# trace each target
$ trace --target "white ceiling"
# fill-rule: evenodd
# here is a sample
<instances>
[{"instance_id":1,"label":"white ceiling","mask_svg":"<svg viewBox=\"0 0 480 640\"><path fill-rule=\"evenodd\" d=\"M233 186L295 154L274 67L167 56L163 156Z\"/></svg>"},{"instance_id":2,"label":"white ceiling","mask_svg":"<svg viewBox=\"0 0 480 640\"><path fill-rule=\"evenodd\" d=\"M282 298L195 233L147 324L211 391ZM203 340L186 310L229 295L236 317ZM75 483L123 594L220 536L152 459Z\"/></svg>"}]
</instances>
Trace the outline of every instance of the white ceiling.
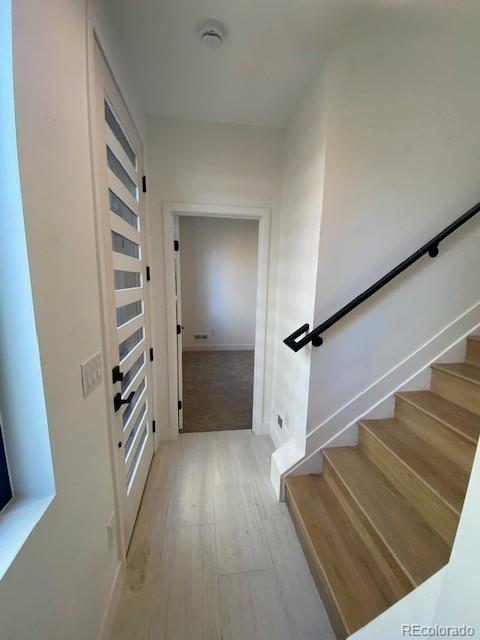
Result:
<instances>
[{"instance_id":1,"label":"white ceiling","mask_svg":"<svg viewBox=\"0 0 480 640\"><path fill-rule=\"evenodd\" d=\"M339 37L343 26L354 13L359 0L107 0L114 26L119 33L121 42L136 79L140 99L147 113L172 117L277 127L284 126L297 101L318 69L325 54ZM208 17L224 22L227 32L225 44L218 49L209 49L201 45L195 33L199 23Z\"/></svg>"}]
</instances>

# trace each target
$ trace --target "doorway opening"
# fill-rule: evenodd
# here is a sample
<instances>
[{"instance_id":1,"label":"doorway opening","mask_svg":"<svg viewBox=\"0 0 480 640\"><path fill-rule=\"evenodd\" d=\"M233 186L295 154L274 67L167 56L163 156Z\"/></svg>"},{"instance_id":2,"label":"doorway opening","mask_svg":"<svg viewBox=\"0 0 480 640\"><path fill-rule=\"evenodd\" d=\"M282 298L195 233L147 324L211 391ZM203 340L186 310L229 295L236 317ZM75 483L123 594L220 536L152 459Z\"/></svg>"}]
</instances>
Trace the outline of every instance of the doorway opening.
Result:
<instances>
[{"instance_id":1,"label":"doorway opening","mask_svg":"<svg viewBox=\"0 0 480 640\"><path fill-rule=\"evenodd\" d=\"M263 403L269 215L269 210L201 205L164 205L164 213L170 396L170 420L180 431L189 432L252 429L256 433L263 433Z\"/></svg>"},{"instance_id":2,"label":"doorway opening","mask_svg":"<svg viewBox=\"0 0 480 640\"><path fill-rule=\"evenodd\" d=\"M252 425L258 246L258 220L183 216L178 216L178 241L177 300L181 329L181 350L178 357L182 360L179 370L182 374L182 424L184 432L214 431L244 429L251 429Z\"/></svg>"}]
</instances>

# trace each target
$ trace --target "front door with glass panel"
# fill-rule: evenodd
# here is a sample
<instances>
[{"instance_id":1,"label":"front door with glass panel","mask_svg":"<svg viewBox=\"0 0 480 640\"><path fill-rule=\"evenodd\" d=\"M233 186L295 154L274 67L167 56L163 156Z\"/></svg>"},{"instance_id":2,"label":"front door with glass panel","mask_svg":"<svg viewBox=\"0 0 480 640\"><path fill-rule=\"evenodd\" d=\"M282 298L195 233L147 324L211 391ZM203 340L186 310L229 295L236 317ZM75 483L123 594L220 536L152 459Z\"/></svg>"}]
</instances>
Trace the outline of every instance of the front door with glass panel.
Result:
<instances>
[{"instance_id":1,"label":"front door with glass panel","mask_svg":"<svg viewBox=\"0 0 480 640\"><path fill-rule=\"evenodd\" d=\"M102 276L108 366L112 373L109 382L112 415L114 424L113 441L118 490L120 494L124 541L128 547L153 454L151 376L149 356L150 334L148 298L146 288L144 201L142 190L143 162L141 142L127 109L97 44L95 50L95 90L94 137L96 189L99 206L97 230Z\"/></svg>"}]
</instances>

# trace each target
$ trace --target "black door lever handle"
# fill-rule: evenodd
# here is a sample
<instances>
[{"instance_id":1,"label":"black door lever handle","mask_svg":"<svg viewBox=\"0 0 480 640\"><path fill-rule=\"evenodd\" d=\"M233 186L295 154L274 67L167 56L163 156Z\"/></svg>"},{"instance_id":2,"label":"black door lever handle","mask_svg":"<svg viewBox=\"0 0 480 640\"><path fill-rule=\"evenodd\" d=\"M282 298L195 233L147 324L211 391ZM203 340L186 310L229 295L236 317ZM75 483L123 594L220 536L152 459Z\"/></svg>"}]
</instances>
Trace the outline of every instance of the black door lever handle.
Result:
<instances>
[{"instance_id":1,"label":"black door lever handle","mask_svg":"<svg viewBox=\"0 0 480 640\"><path fill-rule=\"evenodd\" d=\"M114 397L114 409L116 413L119 410L122 405L130 403L135 395L135 391L132 391L128 396L127 398L123 399L122 398L121 393L117 393Z\"/></svg>"}]
</instances>

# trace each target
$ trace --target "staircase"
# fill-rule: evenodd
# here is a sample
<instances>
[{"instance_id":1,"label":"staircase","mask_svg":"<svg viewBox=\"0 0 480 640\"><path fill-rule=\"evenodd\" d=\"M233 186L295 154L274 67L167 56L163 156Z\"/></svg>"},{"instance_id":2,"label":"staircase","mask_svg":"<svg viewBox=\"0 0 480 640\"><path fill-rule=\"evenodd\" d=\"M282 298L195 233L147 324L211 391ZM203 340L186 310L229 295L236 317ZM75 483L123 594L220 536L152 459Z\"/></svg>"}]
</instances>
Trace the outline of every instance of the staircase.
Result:
<instances>
[{"instance_id":1,"label":"staircase","mask_svg":"<svg viewBox=\"0 0 480 640\"><path fill-rule=\"evenodd\" d=\"M390 419L360 421L359 446L323 449L324 466L322 475L290 476L286 477L286 499L308 562L338 638L345 638L366 624L427 579L448 562L460 515L480 430L480 337L468 337L466 363L432 365L431 391L397 392L394 417Z\"/></svg>"}]
</instances>

